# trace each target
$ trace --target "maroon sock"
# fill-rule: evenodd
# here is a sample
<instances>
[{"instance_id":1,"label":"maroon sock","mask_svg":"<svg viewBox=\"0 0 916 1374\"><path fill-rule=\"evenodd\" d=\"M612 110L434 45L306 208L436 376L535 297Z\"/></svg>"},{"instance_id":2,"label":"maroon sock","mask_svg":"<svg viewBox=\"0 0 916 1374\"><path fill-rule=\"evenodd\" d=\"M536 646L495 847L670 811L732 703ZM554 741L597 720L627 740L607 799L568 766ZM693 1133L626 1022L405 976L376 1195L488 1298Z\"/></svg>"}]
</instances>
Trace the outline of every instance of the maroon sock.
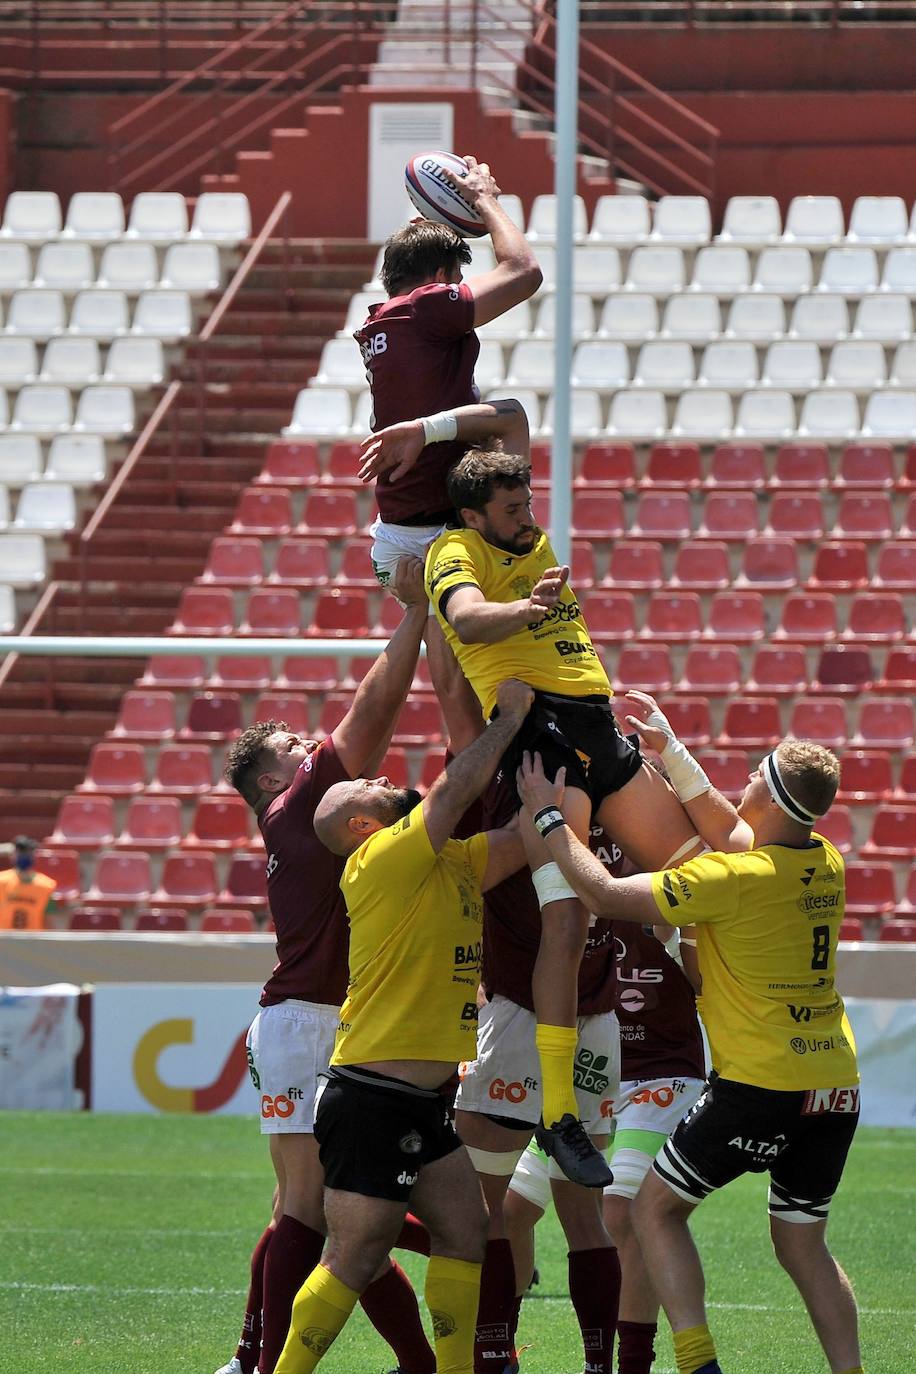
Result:
<instances>
[{"instance_id":1,"label":"maroon sock","mask_svg":"<svg viewBox=\"0 0 916 1374\"><path fill-rule=\"evenodd\" d=\"M517 1295L514 1300L514 1304L510 1318L509 1327L510 1341L514 1349L516 1345L516 1339L521 1307L523 1299L522 1295Z\"/></svg>"},{"instance_id":2,"label":"maroon sock","mask_svg":"<svg viewBox=\"0 0 916 1374\"><path fill-rule=\"evenodd\" d=\"M397 1262L392 1260L390 1268L370 1285L360 1299L363 1309L375 1328L394 1350L401 1374L434 1374L436 1366L435 1357L424 1332L415 1293L407 1276Z\"/></svg>"},{"instance_id":3,"label":"maroon sock","mask_svg":"<svg viewBox=\"0 0 916 1374\"><path fill-rule=\"evenodd\" d=\"M625 1321L618 1321L617 1327L618 1339L618 1374L649 1374L655 1357L654 1340L657 1333L657 1324Z\"/></svg>"},{"instance_id":4,"label":"maroon sock","mask_svg":"<svg viewBox=\"0 0 916 1374\"><path fill-rule=\"evenodd\" d=\"M262 1327L263 1273L268 1246L274 1235L274 1227L267 1227L252 1252L250 1268L251 1278L242 1329L236 1355L242 1368L242 1374L254 1374L257 1368L260 1351Z\"/></svg>"},{"instance_id":5,"label":"maroon sock","mask_svg":"<svg viewBox=\"0 0 916 1374\"><path fill-rule=\"evenodd\" d=\"M393 1248L401 1248L428 1257L430 1253L430 1238L426 1226L408 1211L400 1233Z\"/></svg>"},{"instance_id":6,"label":"maroon sock","mask_svg":"<svg viewBox=\"0 0 916 1374\"><path fill-rule=\"evenodd\" d=\"M278 1223L268 1250L264 1269L263 1326L260 1374L272 1374L282 1352L289 1329L294 1299L304 1281L319 1262L324 1244L324 1237L292 1216L284 1214Z\"/></svg>"},{"instance_id":7,"label":"maroon sock","mask_svg":"<svg viewBox=\"0 0 916 1374\"><path fill-rule=\"evenodd\" d=\"M568 1253L568 1270L570 1295L581 1330L585 1355L585 1374L611 1374L614 1332L616 1327L620 1292L621 1274L617 1251L611 1246Z\"/></svg>"},{"instance_id":8,"label":"maroon sock","mask_svg":"<svg viewBox=\"0 0 916 1374\"><path fill-rule=\"evenodd\" d=\"M495 1239L487 1242L481 1278L481 1287L474 1347L474 1374L503 1374L505 1367L516 1363L511 1327L515 1301L515 1274L510 1242L506 1239Z\"/></svg>"}]
</instances>

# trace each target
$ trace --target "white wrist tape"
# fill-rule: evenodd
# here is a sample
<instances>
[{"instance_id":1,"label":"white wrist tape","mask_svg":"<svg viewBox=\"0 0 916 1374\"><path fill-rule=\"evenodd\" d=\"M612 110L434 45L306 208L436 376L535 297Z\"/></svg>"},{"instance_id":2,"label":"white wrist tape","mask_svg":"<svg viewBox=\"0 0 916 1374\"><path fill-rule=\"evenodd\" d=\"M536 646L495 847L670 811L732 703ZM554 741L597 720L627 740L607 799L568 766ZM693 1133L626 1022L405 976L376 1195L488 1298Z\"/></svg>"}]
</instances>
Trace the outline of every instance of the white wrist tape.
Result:
<instances>
[{"instance_id":1,"label":"white wrist tape","mask_svg":"<svg viewBox=\"0 0 916 1374\"><path fill-rule=\"evenodd\" d=\"M678 930L673 930L672 935L663 942L663 946L667 954L681 967L683 967L680 949L681 940Z\"/></svg>"},{"instance_id":2,"label":"white wrist tape","mask_svg":"<svg viewBox=\"0 0 916 1374\"><path fill-rule=\"evenodd\" d=\"M534 870L531 875L541 909L552 902L571 899L578 899L578 895L565 879L558 865L553 861Z\"/></svg>"},{"instance_id":3,"label":"white wrist tape","mask_svg":"<svg viewBox=\"0 0 916 1374\"><path fill-rule=\"evenodd\" d=\"M421 423L423 428L425 441L427 445L434 443L447 441L455 439L457 435L457 420L453 413L445 411L422 418Z\"/></svg>"},{"instance_id":4,"label":"white wrist tape","mask_svg":"<svg viewBox=\"0 0 916 1374\"><path fill-rule=\"evenodd\" d=\"M666 716L657 708L651 712L646 721L647 725L665 732L668 741L660 756L673 786L680 800L685 803L710 790L711 785L707 776L701 767L677 738Z\"/></svg>"}]
</instances>

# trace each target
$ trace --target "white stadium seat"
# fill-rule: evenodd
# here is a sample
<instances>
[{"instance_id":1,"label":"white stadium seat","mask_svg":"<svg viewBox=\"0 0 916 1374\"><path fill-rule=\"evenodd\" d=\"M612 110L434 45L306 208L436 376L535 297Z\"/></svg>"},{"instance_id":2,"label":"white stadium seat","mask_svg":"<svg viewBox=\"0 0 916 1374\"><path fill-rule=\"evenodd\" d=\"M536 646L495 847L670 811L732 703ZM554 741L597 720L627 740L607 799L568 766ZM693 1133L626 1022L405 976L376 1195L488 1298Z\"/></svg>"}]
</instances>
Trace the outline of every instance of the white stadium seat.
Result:
<instances>
[{"instance_id":1,"label":"white stadium seat","mask_svg":"<svg viewBox=\"0 0 916 1374\"><path fill-rule=\"evenodd\" d=\"M810 392L803 400L798 427L799 437L831 441L847 440L856 437L859 432L859 409L856 397L851 391L825 390Z\"/></svg>"},{"instance_id":2,"label":"white stadium seat","mask_svg":"<svg viewBox=\"0 0 916 1374\"><path fill-rule=\"evenodd\" d=\"M502 386L505 378L505 363L503 349L499 342L486 339L480 343L480 350L474 371L474 381L482 395L492 388Z\"/></svg>"},{"instance_id":3,"label":"white stadium seat","mask_svg":"<svg viewBox=\"0 0 916 1374\"><path fill-rule=\"evenodd\" d=\"M734 434L736 438L780 440L793 437L796 426L796 414L792 396L787 390L764 390L746 392L740 399L735 419Z\"/></svg>"},{"instance_id":4,"label":"white stadium seat","mask_svg":"<svg viewBox=\"0 0 916 1374\"><path fill-rule=\"evenodd\" d=\"M910 299L904 294L880 294L860 300L856 313L852 338L871 339L888 344L904 341L913 335L913 319Z\"/></svg>"},{"instance_id":5,"label":"white stadium seat","mask_svg":"<svg viewBox=\"0 0 916 1374\"><path fill-rule=\"evenodd\" d=\"M647 242L650 231L650 215L649 202L642 196L608 195L599 198L596 206L589 238L594 241L616 244L623 247L634 247Z\"/></svg>"},{"instance_id":6,"label":"white stadium seat","mask_svg":"<svg viewBox=\"0 0 916 1374\"><path fill-rule=\"evenodd\" d=\"M831 351L825 379L825 385L854 391L858 393L868 393L883 386L887 380L887 367L883 345L875 341L847 340L836 344Z\"/></svg>"},{"instance_id":7,"label":"white stadium seat","mask_svg":"<svg viewBox=\"0 0 916 1374\"><path fill-rule=\"evenodd\" d=\"M14 633L16 626L16 615L15 596L13 587L5 583L0 585L0 633L8 635Z\"/></svg>"},{"instance_id":8,"label":"white stadium seat","mask_svg":"<svg viewBox=\"0 0 916 1374\"><path fill-rule=\"evenodd\" d=\"M579 293L572 297L572 333L574 339L589 338L595 333L594 307L591 296ZM556 297L551 295L543 298L538 305L533 332L534 336L552 339L555 335Z\"/></svg>"},{"instance_id":9,"label":"white stadium seat","mask_svg":"<svg viewBox=\"0 0 916 1374\"><path fill-rule=\"evenodd\" d=\"M251 236L251 219L249 201L244 194L236 192L204 192L198 197L188 238L192 240L203 240L227 247L234 247Z\"/></svg>"},{"instance_id":10,"label":"white stadium seat","mask_svg":"<svg viewBox=\"0 0 916 1374\"><path fill-rule=\"evenodd\" d=\"M325 343L322 350L318 371L310 384L317 386L343 387L350 391L359 392L365 389L367 384L366 367L359 348L353 339L342 339L334 338Z\"/></svg>"},{"instance_id":11,"label":"white stadium seat","mask_svg":"<svg viewBox=\"0 0 916 1374\"><path fill-rule=\"evenodd\" d=\"M297 395L290 424L282 429L283 436L299 436L319 438L339 438L349 434L352 416L350 396L346 390L327 388L303 388Z\"/></svg>"},{"instance_id":12,"label":"white stadium seat","mask_svg":"<svg viewBox=\"0 0 916 1374\"><path fill-rule=\"evenodd\" d=\"M184 197L175 192L147 192L138 194L132 204L128 226L125 235L125 239L146 241L164 244L184 241L188 233L187 207Z\"/></svg>"},{"instance_id":13,"label":"white stadium seat","mask_svg":"<svg viewBox=\"0 0 916 1374\"><path fill-rule=\"evenodd\" d=\"M610 292L619 288L621 281L621 268L619 250L611 245L589 244L576 244L574 249L573 272L574 291L603 299Z\"/></svg>"},{"instance_id":14,"label":"white stadium seat","mask_svg":"<svg viewBox=\"0 0 916 1374\"><path fill-rule=\"evenodd\" d=\"M35 340L16 336L0 337L0 387L16 388L36 382L38 370L38 355Z\"/></svg>"},{"instance_id":15,"label":"white stadium seat","mask_svg":"<svg viewBox=\"0 0 916 1374\"><path fill-rule=\"evenodd\" d=\"M0 582L19 588L33 588L44 582L47 575L45 541L40 535L11 533L0 535Z\"/></svg>"},{"instance_id":16,"label":"white stadium seat","mask_svg":"<svg viewBox=\"0 0 916 1374\"><path fill-rule=\"evenodd\" d=\"M701 249L695 261L690 290L711 293L725 299L742 293L749 289L751 280L750 262L747 250L742 247L732 247L718 245Z\"/></svg>"},{"instance_id":17,"label":"white stadium seat","mask_svg":"<svg viewBox=\"0 0 916 1374\"><path fill-rule=\"evenodd\" d=\"M51 442L44 477L46 481L63 481L75 486L91 485L105 480L107 471L104 441L100 434L71 434L56 436Z\"/></svg>"},{"instance_id":18,"label":"white stadium seat","mask_svg":"<svg viewBox=\"0 0 916 1374\"><path fill-rule=\"evenodd\" d=\"M822 380L821 352L816 343L809 341L785 340L775 342L768 347L761 378L761 386L783 389L793 393L803 393L819 386Z\"/></svg>"},{"instance_id":19,"label":"white stadium seat","mask_svg":"<svg viewBox=\"0 0 916 1374\"><path fill-rule=\"evenodd\" d=\"M831 292L850 298L869 294L877 289L879 276L877 257L873 248L867 247L842 247L829 249L825 255L817 288L818 292Z\"/></svg>"},{"instance_id":20,"label":"white stadium seat","mask_svg":"<svg viewBox=\"0 0 916 1374\"><path fill-rule=\"evenodd\" d=\"M218 249L211 243L185 243L173 245L167 249L160 279L160 286L164 289L184 290L191 295L206 295L218 290L222 281Z\"/></svg>"},{"instance_id":21,"label":"white stadium seat","mask_svg":"<svg viewBox=\"0 0 916 1374\"><path fill-rule=\"evenodd\" d=\"M650 294L657 297L666 297L683 289L685 279L683 253L679 248L654 246L637 247L630 256L624 290Z\"/></svg>"},{"instance_id":22,"label":"white stadium seat","mask_svg":"<svg viewBox=\"0 0 916 1374\"><path fill-rule=\"evenodd\" d=\"M10 501L9 490L5 484L0 483L0 530L5 531L10 523Z\"/></svg>"},{"instance_id":23,"label":"white stadium seat","mask_svg":"<svg viewBox=\"0 0 916 1374\"><path fill-rule=\"evenodd\" d=\"M132 334L157 338L166 343L173 343L185 338L192 332L193 322L190 297L186 291L159 291L141 292L135 307L131 329Z\"/></svg>"},{"instance_id":24,"label":"white stadium seat","mask_svg":"<svg viewBox=\"0 0 916 1374\"><path fill-rule=\"evenodd\" d=\"M826 345L845 337L849 329L849 311L845 299L839 296L825 296L809 295L798 298L794 304L788 334L791 339L804 340Z\"/></svg>"},{"instance_id":25,"label":"white stadium seat","mask_svg":"<svg viewBox=\"0 0 916 1374\"><path fill-rule=\"evenodd\" d=\"M495 255L491 243L484 241L476 241L472 240L465 243L471 254L471 259L469 263L462 266L462 275L466 279L482 275L491 271L495 268L496 262Z\"/></svg>"},{"instance_id":26,"label":"white stadium seat","mask_svg":"<svg viewBox=\"0 0 916 1374\"><path fill-rule=\"evenodd\" d=\"M718 337L721 329L721 313L718 297L711 294L696 293L673 296L666 302L660 332L662 338L680 339L694 343L703 343Z\"/></svg>"},{"instance_id":27,"label":"white stadium seat","mask_svg":"<svg viewBox=\"0 0 916 1374\"><path fill-rule=\"evenodd\" d=\"M527 301L519 304L495 319L481 326L477 331L480 338L495 341L513 342L529 333L531 329L531 307Z\"/></svg>"},{"instance_id":28,"label":"white stadium seat","mask_svg":"<svg viewBox=\"0 0 916 1374\"><path fill-rule=\"evenodd\" d=\"M845 235L842 207L838 198L834 196L811 196L796 196L791 201L787 215L783 238L785 244L799 244L811 248L826 248L840 243Z\"/></svg>"},{"instance_id":29,"label":"white stadium seat","mask_svg":"<svg viewBox=\"0 0 916 1374\"><path fill-rule=\"evenodd\" d=\"M602 309L597 333L599 338L606 338L624 341L641 342L654 336L658 329L658 304L652 295L619 293L608 297Z\"/></svg>"},{"instance_id":30,"label":"white stadium seat","mask_svg":"<svg viewBox=\"0 0 916 1374\"><path fill-rule=\"evenodd\" d=\"M606 432L608 436L629 439L659 439L665 436L667 429L667 414L665 398L662 392L645 389L621 389L612 396Z\"/></svg>"},{"instance_id":31,"label":"white stadium seat","mask_svg":"<svg viewBox=\"0 0 916 1374\"><path fill-rule=\"evenodd\" d=\"M63 294L58 290L27 289L15 291L10 301L7 313L6 332L44 341L62 333L66 324L66 314Z\"/></svg>"},{"instance_id":32,"label":"white stadium seat","mask_svg":"<svg viewBox=\"0 0 916 1374\"><path fill-rule=\"evenodd\" d=\"M79 336L52 339L45 348L39 380L43 383L61 385L71 388L78 388L99 382L101 367L99 346L97 340Z\"/></svg>"},{"instance_id":33,"label":"white stadium seat","mask_svg":"<svg viewBox=\"0 0 916 1374\"><path fill-rule=\"evenodd\" d=\"M595 439L603 433L602 401L597 390L578 389L571 392L571 407L570 418L572 435L578 439ZM555 397L551 394L547 399L540 429L540 435L548 436L553 433L554 423Z\"/></svg>"},{"instance_id":34,"label":"white stadium seat","mask_svg":"<svg viewBox=\"0 0 916 1374\"><path fill-rule=\"evenodd\" d=\"M557 226L557 206L556 197L552 194L543 194L535 196L527 225L526 236L532 243L545 242L555 242ZM587 215L585 205L581 196L575 194L573 202L573 232L576 239L583 239L588 231Z\"/></svg>"},{"instance_id":35,"label":"white stadium seat","mask_svg":"<svg viewBox=\"0 0 916 1374\"><path fill-rule=\"evenodd\" d=\"M866 437L900 441L911 441L916 433L916 391L887 390L872 394L867 400L861 433Z\"/></svg>"},{"instance_id":36,"label":"white stadium seat","mask_svg":"<svg viewBox=\"0 0 916 1374\"><path fill-rule=\"evenodd\" d=\"M29 248L25 243L0 241L0 292L8 293L30 286L32 279L32 262Z\"/></svg>"},{"instance_id":37,"label":"white stadium seat","mask_svg":"<svg viewBox=\"0 0 916 1374\"><path fill-rule=\"evenodd\" d=\"M553 388L555 377L555 349L552 341L545 339L532 339L519 342L512 350L505 378L506 388L525 387L541 392L548 392Z\"/></svg>"},{"instance_id":38,"label":"white stadium seat","mask_svg":"<svg viewBox=\"0 0 916 1374\"><path fill-rule=\"evenodd\" d=\"M639 352L634 371L633 385L646 387L669 394L675 394L692 385L695 377L693 351L689 343L681 341L654 340L644 344Z\"/></svg>"},{"instance_id":39,"label":"white stadium seat","mask_svg":"<svg viewBox=\"0 0 916 1374\"><path fill-rule=\"evenodd\" d=\"M126 294L120 291L95 289L81 292L75 297L70 316L69 333L106 342L127 332L129 325L129 308Z\"/></svg>"},{"instance_id":40,"label":"white stadium seat","mask_svg":"<svg viewBox=\"0 0 916 1374\"><path fill-rule=\"evenodd\" d=\"M385 250L383 245L378 249L375 262L370 280L364 284L362 288L363 292L371 294L374 300L385 298L385 293L380 276L383 263Z\"/></svg>"},{"instance_id":41,"label":"white stadium seat","mask_svg":"<svg viewBox=\"0 0 916 1374\"><path fill-rule=\"evenodd\" d=\"M10 426L11 430L47 437L69 430L72 422L72 404L71 393L67 387L58 385L39 385L23 387L16 397L13 416Z\"/></svg>"},{"instance_id":42,"label":"white stadium seat","mask_svg":"<svg viewBox=\"0 0 916 1374\"><path fill-rule=\"evenodd\" d=\"M723 390L695 388L681 394L677 402L671 430L671 437L702 441L720 441L729 437L733 427L733 407L731 397Z\"/></svg>"},{"instance_id":43,"label":"white stadium seat","mask_svg":"<svg viewBox=\"0 0 916 1374\"><path fill-rule=\"evenodd\" d=\"M56 237L60 231L62 221L60 201L55 192L14 192L7 198L0 234L0 239L11 239L30 244L40 244Z\"/></svg>"},{"instance_id":44,"label":"white stadium seat","mask_svg":"<svg viewBox=\"0 0 916 1374\"><path fill-rule=\"evenodd\" d=\"M698 384L739 394L756 385L758 380L757 350L750 341L723 340L709 344L704 351L699 372Z\"/></svg>"},{"instance_id":45,"label":"white stadium seat","mask_svg":"<svg viewBox=\"0 0 916 1374\"><path fill-rule=\"evenodd\" d=\"M790 247L764 248L758 259L753 284L753 290L781 295L786 299L811 291L813 276L810 254L807 247Z\"/></svg>"},{"instance_id":46,"label":"white stadium seat","mask_svg":"<svg viewBox=\"0 0 916 1374\"><path fill-rule=\"evenodd\" d=\"M525 227L525 215L523 203L518 195L502 193L499 199L500 206L515 225L524 231Z\"/></svg>"},{"instance_id":47,"label":"white stadium seat","mask_svg":"<svg viewBox=\"0 0 916 1374\"><path fill-rule=\"evenodd\" d=\"M352 409L352 417L350 429L350 433L361 439L369 433L372 427L373 416L372 399L370 389L366 388L355 396Z\"/></svg>"},{"instance_id":48,"label":"white stadium seat","mask_svg":"<svg viewBox=\"0 0 916 1374\"><path fill-rule=\"evenodd\" d=\"M161 385L164 381L166 368L162 342L157 338L127 337L115 340L110 346L102 379L106 383L140 389Z\"/></svg>"},{"instance_id":49,"label":"white stadium seat","mask_svg":"<svg viewBox=\"0 0 916 1374\"><path fill-rule=\"evenodd\" d=\"M725 337L763 343L779 337L785 332L785 307L781 296L772 294L737 296L731 303L724 333Z\"/></svg>"},{"instance_id":50,"label":"white stadium seat","mask_svg":"<svg viewBox=\"0 0 916 1374\"><path fill-rule=\"evenodd\" d=\"M906 205L902 198L895 196L860 196L854 201L846 240L849 245L861 244L882 247L891 247L905 240L908 226Z\"/></svg>"},{"instance_id":51,"label":"white stadium seat","mask_svg":"<svg viewBox=\"0 0 916 1374\"><path fill-rule=\"evenodd\" d=\"M900 293L912 296L916 295L916 248L896 248L889 251L885 259L880 286L882 291L890 293Z\"/></svg>"},{"instance_id":52,"label":"white stadium seat","mask_svg":"<svg viewBox=\"0 0 916 1374\"><path fill-rule=\"evenodd\" d=\"M371 305L380 303L384 296L384 292L361 291L356 293L351 297L344 326L338 332L339 337L345 336L352 337L353 333L365 323Z\"/></svg>"},{"instance_id":53,"label":"white stadium seat","mask_svg":"<svg viewBox=\"0 0 916 1374\"><path fill-rule=\"evenodd\" d=\"M630 377L628 353L626 346L621 342L594 340L581 343L576 347L572 363L571 384L575 387L584 387L599 390L615 390L628 384Z\"/></svg>"},{"instance_id":54,"label":"white stadium seat","mask_svg":"<svg viewBox=\"0 0 916 1374\"><path fill-rule=\"evenodd\" d=\"M76 414L73 424L74 431L114 436L128 435L135 428L135 413L133 392L129 387L100 385L86 387L79 395Z\"/></svg>"},{"instance_id":55,"label":"white stadium seat","mask_svg":"<svg viewBox=\"0 0 916 1374\"><path fill-rule=\"evenodd\" d=\"M717 243L727 244L734 243L750 248L761 248L778 243L781 236L782 227L779 206L774 196L734 196L727 202L722 232L716 239Z\"/></svg>"},{"instance_id":56,"label":"white stadium seat","mask_svg":"<svg viewBox=\"0 0 916 1374\"><path fill-rule=\"evenodd\" d=\"M160 278L156 251L150 243L124 243L109 244L103 251L97 282L98 287L115 290L134 295L157 286Z\"/></svg>"},{"instance_id":57,"label":"white stadium seat","mask_svg":"<svg viewBox=\"0 0 916 1374\"><path fill-rule=\"evenodd\" d=\"M709 203L705 197L669 195L661 198L655 206L650 242L655 242L692 247L698 247L709 242L711 234L711 221Z\"/></svg>"},{"instance_id":58,"label":"white stadium seat","mask_svg":"<svg viewBox=\"0 0 916 1374\"><path fill-rule=\"evenodd\" d=\"M556 249L552 244L539 243L537 249L537 256L538 264L541 270L543 280L537 294L548 293L554 291L556 286Z\"/></svg>"},{"instance_id":59,"label":"white stadium seat","mask_svg":"<svg viewBox=\"0 0 916 1374\"><path fill-rule=\"evenodd\" d=\"M101 246L123 236L125 225L124 207L120 195L114 192L78 192L73 195L68 206L66 222L60 236L62 240L75 239L97 246Z\"/></svg>"},{"instance_id":60,"label":"white stadium seat","mask_svg":"<svg viewBox=\"0 0 916 1374\"><path fill-rule=\"evenodd\" d=\"M76 524L76 505L74 491L70 485L41 482L24 485L20 495L12 528L19 532L41 533L46 535L61 534L74 529Z\"/></svg>"},{"instance_id":61,"label":"white stadium seat","mask_svg":"<svg viewBox=\"0 0 916 1374\"><path fill-rule=\"evenodd\" d=\"M0 433L0 480L11 486L20 486L26 483L39 480L42 474L43 464L42 448L38 436L32 434L14 433Z\"/></svg>"},{"instance_id":62,"label":"white stadium seat","mask_svg":"<svg viewBox=\"0 0 916 1374\"><path fill-rule=\"evenodd\" d=\"M891 384L907 389L916 389L916 341L909 341L898 346L895 353L891 369Z\"/></svg>"}]
</instances>

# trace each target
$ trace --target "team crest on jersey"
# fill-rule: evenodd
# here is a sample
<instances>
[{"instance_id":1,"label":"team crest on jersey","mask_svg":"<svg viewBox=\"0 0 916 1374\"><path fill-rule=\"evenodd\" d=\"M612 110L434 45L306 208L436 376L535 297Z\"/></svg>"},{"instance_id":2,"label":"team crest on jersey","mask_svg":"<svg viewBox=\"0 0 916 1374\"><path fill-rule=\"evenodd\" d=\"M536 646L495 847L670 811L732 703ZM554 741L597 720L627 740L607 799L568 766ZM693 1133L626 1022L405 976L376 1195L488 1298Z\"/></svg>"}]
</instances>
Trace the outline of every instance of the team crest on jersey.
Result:
<instances>
[{"instance_id":1,"label":"team crest on jersey","mask_svg":"<svg viewBox=\"0 0 916 1374\"><path fill-rule=\"evenodd\" d=\"M529 597L531 593L533 585L530 577L520 576L513 579L510 584L510 590L513 592L516 599L523 599Z\"/></svg>"}]
</instances>

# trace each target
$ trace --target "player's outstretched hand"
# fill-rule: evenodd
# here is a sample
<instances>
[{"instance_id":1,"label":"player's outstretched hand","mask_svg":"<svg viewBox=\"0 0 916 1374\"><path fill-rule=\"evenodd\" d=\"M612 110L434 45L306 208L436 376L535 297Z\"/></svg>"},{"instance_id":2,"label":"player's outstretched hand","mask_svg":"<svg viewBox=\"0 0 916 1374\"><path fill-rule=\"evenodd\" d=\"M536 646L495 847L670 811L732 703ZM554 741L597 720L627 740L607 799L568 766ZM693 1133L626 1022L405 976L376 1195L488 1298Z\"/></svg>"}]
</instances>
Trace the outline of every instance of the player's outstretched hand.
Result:
<instances>
[{"instance_id":1,"label":"player's outstretched hand","mask_svg":"<svg viewBox=\"0 0 916 1374\"><path fill-rule=\"evenodd\" d=\"M641 715L628 715L626 719L648 749L660 754L675 737L672 727L653 696L647 693L636 690L630 690L625 695L627 700L635 702L641 710Z\"/></svg>"},{"instance_id":2,"label":"player's outstretched hand","mask_svg":"<svg viewBox=\"0 0 916 1374\"><path fill-rule=\"evenodd\" d=\"M485 196L496 198L501 194L501 190L492 175L488 164L477 162L476 158L471 155L464 155L463 159L469 168L468 175L464 178L454 181L456 186L462 194L471 204L475 204L480 197Z\"/></svg>"},{"instance_id":3,"label":"player's outstretched hand","mask_svg":"<svg viewBox=\"0 0 916 1374\"><path fill-rule=\"evenodd\" d=\"M425 434L420 420L412 420L390 426L366 437L361 443L360 467L358 473L360 480L369 483L385 472L391 472L391 481L396 481L412 469L425 445Z\"/></svg>"},{"instance_id":4,"label":"player's outstretched hand","mask_svg":"<svg viewBox=\"0 0 916 1374\"><path fill-rule=\"evenodd\" d=\"M568 581L570 570L568 566L547 568L533 588L529 599L532 611L541 618L559 602L562 592Z\"/></svg>"},{"instance_id":5,"label":"player's outstretched hand","mask_svg":"<svg viewBox=\"0 0 916 1374\"><path fill-rule=\"evenodd\" d=\"M497 689L497 701L500 717L507 717L516 721L520 724L529 711L534 698L533 689L526 683L516 678L508 678L501 682Z\"/></svg>"},{"instance_id":6,"label":"player's outstretched hand","mask_svg":"<svg viewBox=\"0 0 916 1374\"><path fill-rule=\"evenodd\" d=\"M408 607L428 605L428 598L424 583L424 564L420 559L404 554L398 561L392 587L397 598Z\"/></svg>"},{"instance_id":7,"label":"player's outstretched hand","mask_svg":"<svg viewBox=\"0 0 916 1374\"><path fill-rule=\"evenodd\" d=\"M532 816L545 807L552 806L561 807L565 790L565 767L559 768L552 783L546 778L540 754L524 751L521 765L517 771L516 780L518 792L526 808Z\"/></svg>"}]
</instances>

